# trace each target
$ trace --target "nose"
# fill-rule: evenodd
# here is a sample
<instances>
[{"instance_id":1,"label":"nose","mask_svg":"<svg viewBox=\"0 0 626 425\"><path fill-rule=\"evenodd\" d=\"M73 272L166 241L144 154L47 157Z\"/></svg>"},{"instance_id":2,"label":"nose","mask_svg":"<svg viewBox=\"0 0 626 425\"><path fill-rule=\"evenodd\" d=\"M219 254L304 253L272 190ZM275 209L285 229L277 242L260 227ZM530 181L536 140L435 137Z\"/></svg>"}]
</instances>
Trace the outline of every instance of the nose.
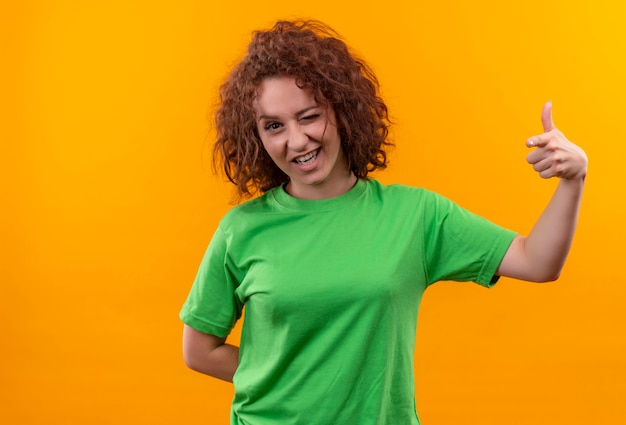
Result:
<instances>
[{"instance_id":1,"label":"nose","mask_svg":"<svg viewBox=\"0 0 626 425\"><path fill-rule=\"evenodd\" d=\"M297 152L305 150L309 140L309 138L304 129L297 125L295 125L290 128L288 135L287 145L290 150Z\"/></svg>"}]
</instances>

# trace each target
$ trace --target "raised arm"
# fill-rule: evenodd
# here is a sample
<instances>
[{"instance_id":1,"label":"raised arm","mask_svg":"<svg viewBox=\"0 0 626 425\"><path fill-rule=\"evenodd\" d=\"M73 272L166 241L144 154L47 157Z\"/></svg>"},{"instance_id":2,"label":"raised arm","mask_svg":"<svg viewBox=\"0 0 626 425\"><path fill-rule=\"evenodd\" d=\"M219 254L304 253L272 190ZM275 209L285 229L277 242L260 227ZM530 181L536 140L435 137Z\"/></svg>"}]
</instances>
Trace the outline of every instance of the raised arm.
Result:
<instances>
[{"instance_id":1,"label":"raised arm","mask_svg":"<svg viewBox=\"0 0 626 425\"><path fill-rule=\"evenodd\" d=\"M198 331L185 324L183 332L183 354L186 365L190 368L198 372L220 379L231 382L238 365L239 348L235 346L225 343L225 339Z\"/></svg>"},{"instance_id":2,"label":"raised arm","mask_svg":"<svg viewBox=\"0 0 626 425\"><path fill-rule=\"evenodd\" d=\"M527 140L526 145L534 150L527 155L527 160L542 178L558 177L560 181L549 203L527 237L517 236L508 249L497 271L498 275L529 281L542 282L556 280L559 276L568 254L576 227L582 194L587 171L587 158L585 152L566 138L554 125L552 118L552 104L549 102L544 105L542 113L543 134L531 137Z\"/></svg>"}]
</instances>

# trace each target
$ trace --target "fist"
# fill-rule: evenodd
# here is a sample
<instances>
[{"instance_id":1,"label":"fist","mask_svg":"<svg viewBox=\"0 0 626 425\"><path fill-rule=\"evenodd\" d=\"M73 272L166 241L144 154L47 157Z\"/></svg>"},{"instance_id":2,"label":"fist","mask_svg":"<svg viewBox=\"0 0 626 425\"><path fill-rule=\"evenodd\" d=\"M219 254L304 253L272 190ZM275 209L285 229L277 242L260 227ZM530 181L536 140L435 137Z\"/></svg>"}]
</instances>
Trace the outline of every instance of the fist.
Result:
<instances>
[{"instance_id":1,"label":"fist","mask_svg":"<svg viewBox=\"0 0 626 425\"><path fill-rule=\"evenodd\" d=\"M552 102L547 102L544 106L542 112L542 121L544 133L530 138L526 142L527 147L535 149L527 155L527 160L539 174L542 178L546 178L556 177L566 179L584 179L586 175L588 160L584 151L579 147L567 139L562 132L555 127L552 118Z\"/></svg>"}]
</instances>

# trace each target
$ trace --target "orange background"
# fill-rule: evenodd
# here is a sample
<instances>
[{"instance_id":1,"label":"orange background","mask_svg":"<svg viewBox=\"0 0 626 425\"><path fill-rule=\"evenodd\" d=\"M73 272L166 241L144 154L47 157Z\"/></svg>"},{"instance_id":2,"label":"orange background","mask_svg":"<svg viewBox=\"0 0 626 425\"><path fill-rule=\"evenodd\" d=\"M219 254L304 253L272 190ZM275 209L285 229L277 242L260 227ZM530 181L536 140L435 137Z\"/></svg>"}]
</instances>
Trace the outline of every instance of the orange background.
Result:
<instances>
[{"instance_id":1,"label":"orange background","mask_svg":"<svg viewBox=\"0 0 626 425\"><path fill-rule=\"evenodd\" d=\"M525 138L541 131L540 112L544 100L553 99L555 124L589 153L590 169L580 224L568 264L557 284L537 285L504 279L490 292L473 284L440 283L426 293L420 316L416 365L418 411L424 424L626 424L626 324L624 261L624 192L623 159L626 155L626 132L623 121L626 92L626 7L622 1L423 1L349 2L237 1L229 2L77 1L3 2L0 8L2 47L0 138L1 218L0 287L0 424L115 424L227 423L231 386L186 370L181 357L179 312L212 232L232 199L230 187L210 173L208 150L211 139L207 116L220 80L244 50L251 30L270 25L277 17L308 16L326 21L374 66L396 123L391 167L379 179L428 187L503 225L526 234L547 201L556 182L541 180L525 162Z\"/></svg>"}]
</instances>

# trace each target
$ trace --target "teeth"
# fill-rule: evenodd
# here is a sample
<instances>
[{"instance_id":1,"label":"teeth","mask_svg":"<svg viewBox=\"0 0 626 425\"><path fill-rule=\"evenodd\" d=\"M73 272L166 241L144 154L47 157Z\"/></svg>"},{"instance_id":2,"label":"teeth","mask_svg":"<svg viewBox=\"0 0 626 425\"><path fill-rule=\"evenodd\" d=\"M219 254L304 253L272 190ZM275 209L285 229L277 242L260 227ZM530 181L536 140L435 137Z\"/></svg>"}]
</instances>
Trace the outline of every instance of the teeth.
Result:
<instances>
[{"instance_id":1,"label":"teeth","mask_svg":"<svg viewBox=\"0 0 626 425\"><path fill-rule=\"evenodd\" d=\"M295 158L295 161L299 164L305 165L311 162L317 157L318 151L319 150L315 150L315 151L301 157Z\"/></svg>"}]
</instances>

